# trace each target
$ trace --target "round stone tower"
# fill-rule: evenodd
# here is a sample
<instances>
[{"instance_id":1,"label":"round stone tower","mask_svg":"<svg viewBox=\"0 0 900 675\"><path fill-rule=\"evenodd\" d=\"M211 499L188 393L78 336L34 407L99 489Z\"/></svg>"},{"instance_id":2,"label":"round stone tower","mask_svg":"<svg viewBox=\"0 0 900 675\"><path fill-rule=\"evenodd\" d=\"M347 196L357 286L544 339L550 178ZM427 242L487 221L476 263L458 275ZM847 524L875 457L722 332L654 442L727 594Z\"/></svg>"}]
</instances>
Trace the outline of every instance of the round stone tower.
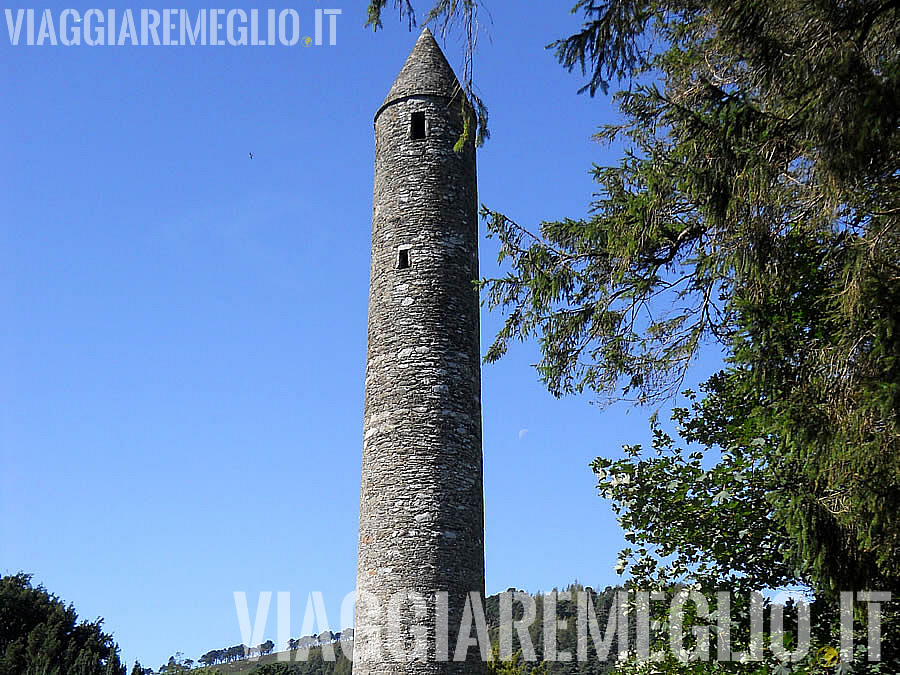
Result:
<instances>
[{"instance_id":1,"label":"round stone tower","mask_svg":"<svg viewBox=\"0 0 900 675\"><path fill-rule=\"evenodd\" d=\"M484 599L483 502L478 301L477 210L475 147L471 139L459 153L453 149L463 131L463 110L469 110L462 88L430 31L425 28L375 118L375 163L371 263L354 657L354 675L373 673L478 673L484 668L478 648L472 645L465 663L453 662L467 595L474 592Z\"/></svg>"}]
</instances>

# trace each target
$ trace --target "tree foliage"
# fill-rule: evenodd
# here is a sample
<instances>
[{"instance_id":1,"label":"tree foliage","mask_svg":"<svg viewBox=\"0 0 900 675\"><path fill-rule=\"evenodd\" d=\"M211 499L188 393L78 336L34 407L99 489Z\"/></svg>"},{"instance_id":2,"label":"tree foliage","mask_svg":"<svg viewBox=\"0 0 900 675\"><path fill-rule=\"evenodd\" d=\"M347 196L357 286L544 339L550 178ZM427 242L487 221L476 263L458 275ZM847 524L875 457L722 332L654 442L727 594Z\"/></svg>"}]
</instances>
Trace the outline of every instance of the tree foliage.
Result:
<instances>
[{"instance_id":1,"label":"tree foliage","mask_svg":"<svg viewBox=\"0 0 900 675\"><path fill-rule=\"evenodd\" d=\"M102 631L102 619L91 622L80 621L73 606L64 603L41 586L32 587L30 574L20 573L0 578L0 675L125 675L126 669L119 659L118 647L111 636Z\"/></svg>"},{"instance_id":2,"label":"tree foliage","mask_svg":"<svg viewBox=\"0 0 900 675\"><path fill-rule=\"evenodd\" d=\"M713 416L707 408L708 419L698 415L704 406L696 402L696 394L690 393L694 409L676 408L672 416L686 440L709 443L715 434L725 449L712 466L702 451L692 451L677 444L655 418L652 423L653 440L649 451L639 445L625 445L625 456L617 460L598 458L593 465L602 494L611 501L625 532L625 539L632 545L622 551L616 570L621 574L627 570L642 587L669 589L690 579L707 589L721 587L741 593L783 586L804 578L801 562L788 532L775 524L772 504L766 499L773 488L773 471L766 459L766 441L758 437L748 441L734 438L729 429L729 420Z\"/></svg>"},{"instance_id":3,"label":"tree foliage","mask_svg":"<svg viewBox=\"0 0 900 675\"><path fill-rule=\"evenodd\" d=\"M773 275L792 276L804 273L778 256L814 242L841 259L819 296L825 310L846 328L816 350L819 362L859 370L852 348L872 327L860 319L874 296L897 281L897 125L900 106L900 68L896 48L898 9L885 3L733 2L581 2L576 7L589 19L582 31L555 44L561 63L588 71L590 93L605 89L613 78L629 78L629 87L616 93L624 121L601 128L597 139L621 142L627 147L619 165L594 167L599 190L591 218L544 223L536 235L496 212L488 212L490 231L501 240L501 257L512 269L507 277L487 283L489 303L508 310L509 320L488 354L489 361L501 357L511 339L541 338L541 375L556 395L585 391L617 396L621 387L644 402L674 392L698 347L707 338L727 343L745 326L739 311L765 302Z\"/></svg>"}]
</instances>

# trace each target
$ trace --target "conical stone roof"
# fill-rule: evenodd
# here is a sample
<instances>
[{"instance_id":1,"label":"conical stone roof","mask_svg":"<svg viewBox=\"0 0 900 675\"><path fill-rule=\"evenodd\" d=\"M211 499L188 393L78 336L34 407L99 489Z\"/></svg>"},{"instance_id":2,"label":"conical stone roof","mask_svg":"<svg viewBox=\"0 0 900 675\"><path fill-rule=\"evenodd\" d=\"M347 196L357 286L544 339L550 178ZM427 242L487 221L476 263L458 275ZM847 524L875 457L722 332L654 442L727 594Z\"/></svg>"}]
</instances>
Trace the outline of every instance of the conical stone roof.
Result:
<instances>
[{"instance_id":1,"label":"conical stone roof","mask_svg":"<svg viewBox=\"0 0 900 675\"><path fill-rule=\"evenodd\" d=\"M457 78L430 30L426 27L422 32L378 112L394 101L413 95L424 95L439 96L451 98L460 94L461 87Z\"/></svg>"}]
</instances>

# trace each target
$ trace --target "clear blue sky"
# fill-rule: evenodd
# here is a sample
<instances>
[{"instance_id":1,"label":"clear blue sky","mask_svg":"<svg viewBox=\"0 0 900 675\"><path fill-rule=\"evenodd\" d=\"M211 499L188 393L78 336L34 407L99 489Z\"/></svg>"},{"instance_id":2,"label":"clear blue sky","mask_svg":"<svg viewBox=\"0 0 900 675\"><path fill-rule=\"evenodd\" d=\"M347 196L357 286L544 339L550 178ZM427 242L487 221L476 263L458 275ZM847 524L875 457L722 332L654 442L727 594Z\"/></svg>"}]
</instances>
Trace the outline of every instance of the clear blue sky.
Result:
<instances>
[{"instance_id":1,"label":"clear blue sky","mask_svg":"<svg viewBox=\"0 0 900 675\"><path fill-rule=\"evenodd\" d=\"M314 7L342 8L335 47L12 46L5 29L0 36L0 119L6 132L0 150L0 493L0 574L25 570L88 618L104 617L128 661L156 667L178 649L194 659L206 651L242 642L232 592L247 591L253 615L259 591L291 591L296 637L310 591L323 591L332 629L339 629L339 603L355 582L373 155L373 116L418 35L390 12L380 33L363 30L365 2L300 2L293 5L232 4L244 10L295 7L310 34ZM535 345L521 345L483 374L487 589L490 594L512 586L535 591L578 580L600 587L617 582L612 566L623 539L607 503L597 496L589 462L600 453L617 453L622 443L646 441L649 410L599 409L584 399L554 400L529 366L537 357ZM580 25L564 4L493 0L477 54L476 79L490 111L493 137L479 155L479 199L524 223L585 214L593 187L588 170L609 158L589 137L600 123L615 119L609 100L575 95L583 80L563 70L544 46ZM496 274L496 243L481 238L482 274ZM502 319L485 311L482 316L483 350ZM453 35L443 46L458 72L462 47ZM274 598L266 637L276 638ZM33 7L59 12L70 5L51 2ZM126 7L119 2L78 8Z\"/></svg>"}]
</instances>

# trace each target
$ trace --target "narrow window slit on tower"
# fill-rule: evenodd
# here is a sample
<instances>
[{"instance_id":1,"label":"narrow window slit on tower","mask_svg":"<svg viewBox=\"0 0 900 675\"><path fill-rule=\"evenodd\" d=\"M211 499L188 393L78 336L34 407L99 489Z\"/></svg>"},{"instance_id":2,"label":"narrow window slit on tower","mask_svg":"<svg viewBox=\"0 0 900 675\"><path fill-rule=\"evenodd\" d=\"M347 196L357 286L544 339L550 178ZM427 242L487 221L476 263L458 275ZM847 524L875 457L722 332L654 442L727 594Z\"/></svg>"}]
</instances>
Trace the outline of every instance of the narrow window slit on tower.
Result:
<instances>
[{"instance_id":1,"label":"narrow window slit on tower","mask_svg":"<svg viewBox=\"0 0 900 675\"><path fill-rule=\"evenodd\" d=\"M411 138L415 140L426 138L426 127L425 112L413 112L411 118Z\"/></svg>"},{"instance_id":2,"label":"narrow window slit on tower","mask_svg":"<svg viewBox=\"0 0 900 675\"><path fill-rule=\"evenodd\" d=\"M398 269L406 269L410 267L410 257L408 248L402 248L398 250Z\"/></svg>"}]
</instances>

